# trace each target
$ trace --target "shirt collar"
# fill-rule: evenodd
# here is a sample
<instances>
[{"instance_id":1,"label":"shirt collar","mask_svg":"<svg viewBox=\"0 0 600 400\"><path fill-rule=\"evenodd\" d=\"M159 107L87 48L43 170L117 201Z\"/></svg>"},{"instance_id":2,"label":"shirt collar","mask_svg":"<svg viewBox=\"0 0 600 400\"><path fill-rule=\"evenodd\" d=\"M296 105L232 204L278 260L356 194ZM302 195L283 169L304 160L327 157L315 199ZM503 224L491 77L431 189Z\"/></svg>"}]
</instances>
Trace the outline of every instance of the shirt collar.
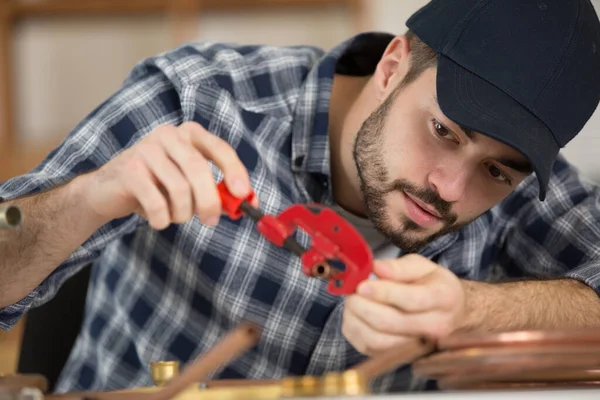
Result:
<instances>
[{"instance_id":1,"label":"shirt collar","mask_svg":"<svg viewBox=\"0 0 600 400\"><path fill-rule=\"evenodd\" d=\"M319 176L323 179L330 180L330 154L328 129L329 119L329 108L333 78L336 72L349 75L362 76L372 74L385 49L394 36L388 33L376 32L368 32L353 37L338 45L325 54L321 58L309 72L306 78L299 97L294 114L294 123L292 133L292 172L297 173L307 173ZM419 252L424 256L432 257L447 249L456 241L458 236L456 231L436 239ZM329 184L328 197L331 198L331 188Z\"/></svg>"},{"instance_id":2,"label":"shirt collar","mask_svg":"<svg viewBox=\"0 0 600 400\"><path fill-rule=\"evenodd\" d=\"M337 72L355 75L369 75L373 73L375 67L387 45L394 36L388 33L374 32L367 32L355 36L336 46L322 57L308 73L296 104L292 134L292 171L296 173L303 173L320 174L326 177L330 177L330 153L328 129L329 121L329 107L334 74Z\"/></svg>"}]
</instances>

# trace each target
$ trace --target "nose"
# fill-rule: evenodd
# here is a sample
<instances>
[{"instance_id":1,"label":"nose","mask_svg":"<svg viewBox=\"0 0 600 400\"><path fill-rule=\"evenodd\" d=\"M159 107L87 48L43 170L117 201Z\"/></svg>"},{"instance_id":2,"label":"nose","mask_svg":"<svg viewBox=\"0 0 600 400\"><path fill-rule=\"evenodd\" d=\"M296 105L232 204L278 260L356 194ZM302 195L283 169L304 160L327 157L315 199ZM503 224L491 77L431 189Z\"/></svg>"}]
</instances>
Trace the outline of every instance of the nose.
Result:
<instances>
[{"instance_id":1,"label":"nose","mask_svg":"<svg viewBox=\"0 0 600 400\"><path fill-rule=\"evenodd\" d=\"M446 162L441 164L430 173L428 179L429 183L443 200L451 203L459 201L465 194L468 184L472 177L472 173L465 163L460 162L450 163Z\"/></svg>"}]
</instances>

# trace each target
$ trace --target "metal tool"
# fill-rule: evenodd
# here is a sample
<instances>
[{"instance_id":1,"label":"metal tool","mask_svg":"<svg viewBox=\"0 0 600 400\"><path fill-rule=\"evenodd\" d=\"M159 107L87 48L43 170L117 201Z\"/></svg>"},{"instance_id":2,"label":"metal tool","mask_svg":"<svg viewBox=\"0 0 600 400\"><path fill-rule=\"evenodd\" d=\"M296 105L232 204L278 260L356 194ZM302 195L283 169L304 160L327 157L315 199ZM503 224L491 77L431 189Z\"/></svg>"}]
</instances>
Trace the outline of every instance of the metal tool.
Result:
<instances>
[{"instance_id":1,"label":"metal tool","mask_svg":"<svg viewBox=\"0 0 600 400\"><path fill-rule=\"evenodd\" d=\"M373 257L370 247L355 228L340 215L331 209L315 203L307 204L295 204L282 211L278 216L265 214L251 205L255 195L254 191L244 198L237 198L230 193L223 180L217 185L224 213L233 220L239 219L242 215L247 215L257 223L257 230L268 240L277 246L286 248L301 258L304 275L321 278L328 280L328 292L337 295L346 295L354 293L359 283L368 278L372 271ZM300 227L312 240L309 248L303 247L293 236Z\"/></svg>"},{"instance_id":2,"label":"metal tool","mask_svg":"<svg viewBox=\"0 0 600 400\"><path fill-rule=\"evenodd\" d=\"M12 205L7 206L0 206L0 230L11 230L17 228L21 223L22 217L21 212L19 207Z\"/></svg>"}]
</instances>

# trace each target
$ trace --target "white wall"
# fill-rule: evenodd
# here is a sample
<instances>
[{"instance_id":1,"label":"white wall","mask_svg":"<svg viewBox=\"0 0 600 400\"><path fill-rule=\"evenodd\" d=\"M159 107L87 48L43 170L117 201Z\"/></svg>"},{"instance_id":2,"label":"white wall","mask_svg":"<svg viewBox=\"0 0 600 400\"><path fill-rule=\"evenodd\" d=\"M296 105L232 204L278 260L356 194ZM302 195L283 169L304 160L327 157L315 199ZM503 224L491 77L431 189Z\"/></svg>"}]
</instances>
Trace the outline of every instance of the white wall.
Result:
<instances>
[{"instance_id":1,"label":"white wall","mask_svg":"<svg viewBox=\"0 0 600 400\"><path fill-rule=\"evenodd\" d=\"M89 19L82 21L63 19L48 21L35 20L21 24L16 43L15 61L18 69L16 83L17 91L18 129L23 140L52 138L64 135L95 106L116 89L133 64L142 58L170 48L166 23L160 19L148 17L137 19ZM332 9L327 11L259 12L241 14L213 13L202 16L198 34L199 39L280 45L304 43L329 48L354 33L352 21L342 9ZM600 110L598 110L579 136L562 152L589 176L600 181ZM369 5L369 22L365 28L401 33L405 30L404 22L413 12L426 3L426 0L366 0ZM592 0L599 10L600 0Z\"/></svg>"},{"instance_id":2,"label":"white wall","mask_svg":"<svg viewBox=\"0 0 600 400\"><path fill-rule=\"evenodd\" d=\"M600 182L600 108L598 108L581 132L572 142L568 144L562 152L570 161L580 168L584 174L595 181ZM600 13L600 0L591 0L598 13ZM598 71L598 79L600 79L600 71Z\"/></svg>"},{"instance_id":3,"label":"white wall","mask_svg":"<svg viewBox=\"0 0 600 400\"><path fill-rule=\"evenodd\" d=\"M79 21L66 18L26 20L18 28L15 46L17 127L21 139L26 142L64 136L72 127L92 109L117 89L125 76L137 61L170 48L168 26L165 20L158 17L137 18L87 18ZM346 11L340 7L324 10L295 10L291 12L246 12L242 14L220 13L209 13L199 18L198 39L207 40L280 45L305 43L329 48L353 33L352 23Z\"/></svg>"}]
</instances>

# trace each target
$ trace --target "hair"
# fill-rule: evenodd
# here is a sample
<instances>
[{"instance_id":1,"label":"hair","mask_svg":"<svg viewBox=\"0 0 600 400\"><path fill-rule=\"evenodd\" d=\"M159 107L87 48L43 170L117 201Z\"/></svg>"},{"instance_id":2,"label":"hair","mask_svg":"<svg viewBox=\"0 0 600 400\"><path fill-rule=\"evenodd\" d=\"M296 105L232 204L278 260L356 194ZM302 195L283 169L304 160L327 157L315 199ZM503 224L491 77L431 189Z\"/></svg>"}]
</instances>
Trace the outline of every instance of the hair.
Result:
<instances>
[{"instance_id":1,"label":"hair","mask_svg":"<svg viewBox=\"0 0 600 400\"><path fill-rule=\"evenodd\" d=\"M425 43L413 32L408 30L405 35L411 45L409 70L406 75L388 97L374 113L373 118L384 118L392 104L395 100L398 94L409 84L418 78L422 73L428 69L437 67L437 53L429 46Z\"/></svg>"},{"instance_id":2,"label":"hair","mask_svg":"<svg viewBox=\"0 0 600 400\"><path fill-rule=\"evenodd\" d=\"M405 35L409 41L411 47L410 68L404 80L403 84L405 85L412 82L422 74L426 69L437 67L437 55L435 51L421 40L414 32L408 30Z\"/></svg>"}]
</instances>

